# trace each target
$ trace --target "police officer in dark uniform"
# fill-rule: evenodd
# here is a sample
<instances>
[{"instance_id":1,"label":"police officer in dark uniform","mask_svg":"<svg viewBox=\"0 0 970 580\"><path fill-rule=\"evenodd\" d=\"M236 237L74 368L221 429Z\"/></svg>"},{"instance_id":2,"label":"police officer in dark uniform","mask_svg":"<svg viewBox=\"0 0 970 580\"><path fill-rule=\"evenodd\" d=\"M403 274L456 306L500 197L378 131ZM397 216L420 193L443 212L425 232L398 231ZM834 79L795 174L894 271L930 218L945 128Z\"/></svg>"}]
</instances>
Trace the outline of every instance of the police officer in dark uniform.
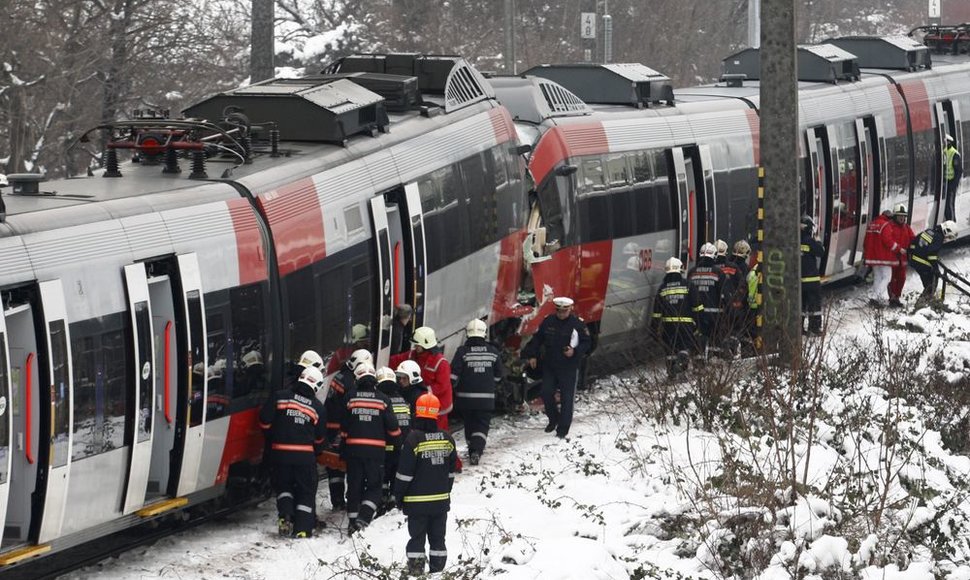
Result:
<instances>
[{"instance_id":1,"label":"police officer in dark uniform","mask_svg":"<svg viewBox=\"0 0 970 580\"><path fill-rule=\"evenodd\" d=\"M694 331L696 327L695 317L703 310L703 305L698 303L696 294L683 279L682 260L672 256L665 263L665 277L654 300L652 319L652 330L667 349L666 364L668 375L672 377L687 370L689 363L689 353L695 349Z\"/></svg>"},{"instance_id":2,"label":"police officer in dark uniform","mask_svg":"<svg viewBox=\"0 0 970 580\"><path fill-rule=\"evenodd\" d=\"M424 573L425 559L425 537L429 546L429 570L433 573L444 569L447 557L445 538L447 514L450 508L450 494L457 469L458 456L454 440L446 431L438 430L437 417L440 404L433 394L428 393L417 399L415 419L410 433L403 444L394 486L394 497L408 519L409 540L406 547L409 574L417 576Z\"/></svg>"},{"instance_id":3,"label":"police officer in dark uniform","mask_svg":"<svg viewBox=\"0 0 970 580\"><path fill-rule=\"evenodd\" d=\"M924 288L920 298L921 302L933 298L936 289L938 272L938 253L943 244L956 238L957 232L956 223L951 220L947 220L940 224L924 231L914 238L909 247L908 252L909 264L919 275Z\"/></svg>"},{"instance_id":4,"label":"police officer in dark uniform","mask_svg":"<svg viewBox=\"0 0 970 580\"><path fill-rule=\"evenodd\" d=\"M589 350L592 341L585 325L579 318L572 314L573 300L568 297L556 297L553 301L556 307L556 312L546 317L522 353L531 368L536 368L541 358L542 366L542 382L541 393L549 423L545 428L546 432L556 431L557 438L565 438L571 426L575 394L581 359ZM561 411L556 404L555 395L557 388L560 392Z\"/></svg>"},{"instance_id":5,"label":"police officer in dark uniform","mask_svg":"<svg viewBox=\"0 0 970 580\"><path fill-rule=\"evenodd\" d=\"M363 362L372 363L372 356L370 352L364 349L358 349L352 353L331 380L325 403L327 415L327 438L334 447L339 447L341 422L346 406L346 394L353 390L356 380L354 376L354 371L357 365ZM332 467L326 467L328 483L332 507L335 511L346 508L345 495L345 484L346 472Z\"/></svg>"},{"instance_id":6,"label":"police officer in dark uniform","mask_svg":"<svg viewBox=\"0 0 970 580\"><path fill-rule=\"evenodd\" d=\"M321 451L325 442L326 433L324 405L317 399L316 394L323 385L323 377L320 370L308 365L292 388L276 391L259 411L260 426L268 436L273 464L272 482L276 497L279 518L277 531L284 536L310 537L315 526L315 500L318 480L316 454Z\"/></svg>"},{"instance_id":7,"label":"police officer in dark uniform","mask_svg":"<svg viewBox=\"0 0 970 580\"><path fill-rule=\"evenodd\" d=\"M698 303L704 307L697 312L696 318L701 337L701 342L698 347L704 355L710 346L719 347L711 344L720 321L721 307L723 300L724 273L714 262L716 254L716 248L714 244L706 243L701 246L696 266L690 270L687 276L689 288L696 293Z\"/></svg>"},{"instance_id":8,"label":"police officer in dark uniform","mask_svg":"<svg viewBox=\"0 0 970 580\"><path fill-rule=\"evenodd\" d=\"M468 446L469 460L472 465L478 464L485 447L490 426L491 415L495 407L495 391L502 378L504 373L498 349L486 341L487 325L481 319L473 319L466 326L467 341L456 352L451 364L451 378L454 386L455 406L460 412L464 421L465 438Z\"/></svg>"},{"instance_id":9,"label":"police officer in dark uniform","mask_svg":"<svg viewBox=\"0 0 970 580\"><path fill-rule=\"evenodd\" d=\"M389 399L377 390L376 371L371 363L363 362L356 367L355 374L357 381L355 388L346 395L347 402L341 430L341 455L347 465L347 507L349 519L348 534L353 534L369 525L381 501L384 473L384 462L387 443L397 445L401 433Z\"/></svg>"},{"instance_id":10,"label":"police officer in dark uniform","mask_svg":"<svg viewBox=\"0 0 970 580\"><path fill-rule=\"evenodd\" d=\"M803 319L807 319L808 323L807 331L803 326L803 333L814 335L822 335L822 310L819 267L817 262L822 258L824 251L822 245L814 236L815 222L809 215L803 215L801 219L801 239L800 243L801 257L802 311Z\"/></svg>"},{"instance_id":11,"label":"police officer in dark uniform","mask_svg":"<svg viewBox=\"0 0 970 580\"><path fill-rule=\"evenodd\" d=\"M382 367L376 370L377 386L378 390L390 400L391 407L401 432L398 438L398 443L402 442L409 432L412 416L410 405L402 393L395 371L388 367ZM394 507L394 502L391 490L399 459L400 445L388 442L385 447L384 472L382 503L379 510L379 514L385 513Z\"/></svg>"}]
</instances>

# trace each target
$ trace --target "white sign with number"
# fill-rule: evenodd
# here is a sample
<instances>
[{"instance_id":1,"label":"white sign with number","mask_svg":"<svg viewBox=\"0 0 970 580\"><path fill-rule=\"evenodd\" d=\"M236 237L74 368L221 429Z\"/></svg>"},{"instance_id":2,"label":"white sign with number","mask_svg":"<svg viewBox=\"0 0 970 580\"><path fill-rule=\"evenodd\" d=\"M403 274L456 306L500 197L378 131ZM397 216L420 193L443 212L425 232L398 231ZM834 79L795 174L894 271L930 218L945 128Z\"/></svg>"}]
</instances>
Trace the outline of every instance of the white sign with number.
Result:
<instances>
[{"instance_id":1,"label":"white sign with number","mask_svg":"<svg viewBox=\"0 0 970 580\"><path fill-rule=\"evenodd\" d=\"M941 0L928 0L928 10L930 18L940 18L941 14Z\"/></svg>"},{"instance_id":2,"label":"white sign with number","mask_svg":"<svg viewBox=\"0 0 970 580\"><path fill-rule=\"evenodd\" d=\"M586 39L596 39L596 13L583 12L581 15L581 38Z\"/></svg>"}]
</instances>

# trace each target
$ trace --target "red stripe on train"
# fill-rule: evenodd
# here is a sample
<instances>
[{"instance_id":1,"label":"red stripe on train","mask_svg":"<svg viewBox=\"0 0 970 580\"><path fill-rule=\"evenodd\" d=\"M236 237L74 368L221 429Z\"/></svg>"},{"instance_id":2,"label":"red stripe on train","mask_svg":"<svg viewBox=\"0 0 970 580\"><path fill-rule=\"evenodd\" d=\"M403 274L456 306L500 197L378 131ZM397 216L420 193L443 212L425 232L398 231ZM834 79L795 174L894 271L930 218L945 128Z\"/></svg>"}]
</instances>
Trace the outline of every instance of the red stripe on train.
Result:
<instances>
[{"instance_id":1,"label":"red stripe on train","mask_svg":"<svg viewBox=\"0 0 970 580\"><path fill-rule=\"evenodd\" d=\"M495 137L497 143L503 143L514 139L515 133L514 125L510 115L506 109L504 107L493 109L489 111L490 120L494 131Z\"/></svg>"},{"instance_id":2,"label":"red stripe on train","mask_svg":"<svg viewBox=\"0 0 970 580\"><path fill-rule=\"evenodd\" d=\"M326 254L322 211L320 207L314 182L309 178L304 178L289 184L258 198L267 216L273 233L280 274L284 276L324 258Z\"/></svg>"},{"instance_id":3,"label":"red stripe on train","mask_svg":"<svg viewBox=\"0 0 970 580\"><path fill-rule=\"evenodd\" d=\"M244 285L265 280L267 276L266 261L261 236L253 208L247 200L241 198L227 201L228 206L236 237L236 243L239 266L239 284Z\"/></svg>"},{"instance_id":4,"label":"red stripe on train","mask_svg":"<svg viewBox=\"0 0 970 580\"><path fill-rule=\"evenodd\" d=\"M540 139L530 161L530 168L536 183L540 184L554 167L564 159L578 156L605 153L609 150L608 140L602 123L594 123L556 127L545 133Z\"/></svg>"},{"instance_id":5,"label":"red stripe on train","mask_svg":"<svg viewBox=\"0 0 970 580\"><path fill-rule=\"evenodd\" d=\"M753 164L757 167L760 163L760 118L758 112L752 108L745 111L751 133L753 154Z\"/></svg>"},{"instance_id":6,"label":"red stripe on train","mask_svg":"<svg viewBox=\"0 0 970 580\"><path fill-rule=\"evenodd\" d=\"M264 447L264 437L258 423L258 408L252 408L231 415L224 449L216 479L216 484L226 483L230 466L240 462L257 463L262 456Z\"/></svg>"}]
</instances>

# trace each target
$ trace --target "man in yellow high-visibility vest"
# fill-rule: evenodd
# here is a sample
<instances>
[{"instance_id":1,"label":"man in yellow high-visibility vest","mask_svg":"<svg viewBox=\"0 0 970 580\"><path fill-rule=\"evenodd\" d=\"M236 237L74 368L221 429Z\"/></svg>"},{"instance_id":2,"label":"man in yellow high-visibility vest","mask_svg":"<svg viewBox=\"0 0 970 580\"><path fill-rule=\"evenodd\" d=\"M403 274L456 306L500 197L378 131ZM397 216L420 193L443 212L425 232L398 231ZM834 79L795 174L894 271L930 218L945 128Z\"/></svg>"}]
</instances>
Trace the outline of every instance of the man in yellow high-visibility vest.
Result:
<instances>
[{"instance_id":1,"label":"man in yellow high-visibility vest","mask_svg":"<svg viewBox=\"0 0 970 580\"><path fill-rule=\"evenodd\" d=\"M946 220L955 220L955 199L963 171L962 162L962 158L955 145L955 138L948 134L945 137L946 144L943 152L944 162L944 175L946 187L946 192L944 214Z\"/></svg>"}]
</instances>

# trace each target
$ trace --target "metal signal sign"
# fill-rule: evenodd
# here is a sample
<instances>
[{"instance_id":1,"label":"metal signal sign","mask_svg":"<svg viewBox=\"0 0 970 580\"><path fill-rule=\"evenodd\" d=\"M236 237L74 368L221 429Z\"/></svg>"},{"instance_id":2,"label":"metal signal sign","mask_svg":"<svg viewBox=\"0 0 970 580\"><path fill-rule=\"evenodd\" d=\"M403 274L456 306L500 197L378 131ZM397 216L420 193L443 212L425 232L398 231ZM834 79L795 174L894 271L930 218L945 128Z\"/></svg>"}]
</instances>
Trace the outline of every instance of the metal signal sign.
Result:
<instances>
[{"instance_id":1,"label":"metal signal sign","mask_svg":"<svg viewBox=\"0 0 970 580\"><path fill-rule=\"evenodd\" d=\"M583 12L581 15L581 39L596 39L596 13Z\"/></svg>"}]
</instances>

